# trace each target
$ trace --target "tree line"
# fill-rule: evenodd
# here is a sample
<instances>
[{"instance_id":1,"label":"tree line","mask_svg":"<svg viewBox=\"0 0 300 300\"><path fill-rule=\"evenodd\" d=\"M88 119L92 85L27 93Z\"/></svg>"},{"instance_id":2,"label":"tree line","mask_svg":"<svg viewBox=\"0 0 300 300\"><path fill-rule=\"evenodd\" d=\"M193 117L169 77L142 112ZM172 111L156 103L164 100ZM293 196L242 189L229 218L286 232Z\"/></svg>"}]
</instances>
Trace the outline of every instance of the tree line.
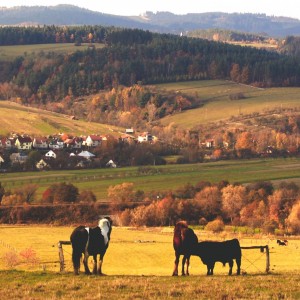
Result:
<instances>
[{"instance_id":1,"label":"tree line","mask_svg":"<svg viewBox=\"0 0 300 300\"><path fill-rule=\"evenodd\" d=\"M80 213L84 220L94 214L97 207L115 215L117 224L124 226L166 226L173 225L180 219L187 220L190 224L207 225L213 230L218 230L223 228L222 224L232 225L237 227L242 226L253 229L258 228L266 233L287 234L300 234L300 188L295 182L281 182L276 189L271 182L260 181L246 185L231 183L224 180L217 183L213 183L206 181L200 181L194 185L188 183L177 190L160 192L153 191L146 193L141 190L136 190L133 183L126 182L107 188L107 204L102 204L97 202L94 194L87 190L79 192L77 187L70 183L54 183L44 191L38 202L40 206L30 206L34 201L34 195L38 187L32 184L19 188L14 191L6 191L0 183L0 195L1 201L0 220L6 223L25 222L49 222L49 218L58 222L63 221L67 223L75 221ZM63 204L68 204L69 208L62 212ZM4 215L8 208L10 208L9 214ZM48 213L49 210L54 214L50 217Z\"/></svg>"}]
</instances>

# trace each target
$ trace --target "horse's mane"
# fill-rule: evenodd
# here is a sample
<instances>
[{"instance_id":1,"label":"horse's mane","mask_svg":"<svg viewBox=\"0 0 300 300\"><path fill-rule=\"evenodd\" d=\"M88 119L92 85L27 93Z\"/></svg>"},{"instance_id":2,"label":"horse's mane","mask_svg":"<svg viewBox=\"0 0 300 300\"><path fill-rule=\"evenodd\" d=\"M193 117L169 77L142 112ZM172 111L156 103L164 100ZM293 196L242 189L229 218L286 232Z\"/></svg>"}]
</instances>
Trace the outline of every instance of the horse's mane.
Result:
<instances>
[{"instance_id":1,"label":"horse's mane","mask_svg":"<svg viewBox=\"0 0 300 300\"><path fill-rule=\"evenodd\" d=\"M188 225L186 221L182 220L180 221L178 221L175 226L174 231L175 232L179 232L182 230L180 229L187 228L188 228Z\"/></svg>"}]
</instances>

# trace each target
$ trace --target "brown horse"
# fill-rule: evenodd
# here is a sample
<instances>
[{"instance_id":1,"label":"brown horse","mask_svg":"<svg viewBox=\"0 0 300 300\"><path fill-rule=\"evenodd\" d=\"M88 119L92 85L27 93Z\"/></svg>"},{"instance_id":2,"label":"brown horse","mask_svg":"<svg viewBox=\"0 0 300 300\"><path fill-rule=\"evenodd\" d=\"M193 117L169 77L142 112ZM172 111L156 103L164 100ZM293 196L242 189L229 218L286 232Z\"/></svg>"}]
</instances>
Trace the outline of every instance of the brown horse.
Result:
<instances>
[{"instance_id":1,"label":"brown horse","mask_svg":"<svg viewBox=\"0 0 300 300\"><path fill-rule=\"evenodd\" d=\"M182 266L182 275L189 275L189 271L190 257L192 253L194 248L198 245L198 239L194 232L190 227L189 229L186 221L180 221L176 223L174 230L173 242L173 246L175 251L175 264L173 274L173 276L178 276L178 266L180 258L180 255L183 255ZM186 263L186 273L184 267Z\"/></svg>"}]
</instances>

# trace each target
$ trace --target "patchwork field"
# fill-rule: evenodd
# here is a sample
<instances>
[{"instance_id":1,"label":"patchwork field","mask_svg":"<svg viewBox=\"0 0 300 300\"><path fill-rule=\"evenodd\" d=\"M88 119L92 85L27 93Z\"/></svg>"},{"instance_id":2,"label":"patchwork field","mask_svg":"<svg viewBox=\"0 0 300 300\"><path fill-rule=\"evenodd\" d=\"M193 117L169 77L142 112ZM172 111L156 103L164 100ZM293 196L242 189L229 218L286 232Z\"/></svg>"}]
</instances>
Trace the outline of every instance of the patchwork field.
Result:
<instances>
[{"instance_id":1,"label":"patchwork field","mask_svg":"<svg viewBox=\"0 0 300 300\"><path fill-rule=\"evenodd\" d=\"M228 266L224 267L219 263L216 264L215 275L211 277L206 276L206 269L199 258L191 257L191 277L171 277L173 268L174 254L172 243L173 228L144 228L140 229L116 227L113 228L110 246L104 260L103 271L110 276L102 277L81 275L77 276L72 275L71 256L71 246L63 246L66 266L65 272L59 273L58 253L57 242L61 240L68 240L74 227L22 226L0 226L0 249L2 258L0 264L0 297L5 300L8 294L10 299L77 299L109 299L113 298L122 299L186 299L190 297L196 299L298 299L300 295L299 271L300 265L300 240L290 238L288 246L283 247L276 244L276 239L263 236L253 236L249 237L234 235L229 229L219 237L202 231L196 230L199 240L209 239L220 240L238 237L242 246L269 245L270 249L271 269L271 274L265 274L266 256L258 250L243 250L242 267L243 276L227 276ZM37 259L31 264L23 258L15 266L7 267L7 253L14 253L18 258L20 253L27 249L34 249Z\"/></svg>"}]
</instances>

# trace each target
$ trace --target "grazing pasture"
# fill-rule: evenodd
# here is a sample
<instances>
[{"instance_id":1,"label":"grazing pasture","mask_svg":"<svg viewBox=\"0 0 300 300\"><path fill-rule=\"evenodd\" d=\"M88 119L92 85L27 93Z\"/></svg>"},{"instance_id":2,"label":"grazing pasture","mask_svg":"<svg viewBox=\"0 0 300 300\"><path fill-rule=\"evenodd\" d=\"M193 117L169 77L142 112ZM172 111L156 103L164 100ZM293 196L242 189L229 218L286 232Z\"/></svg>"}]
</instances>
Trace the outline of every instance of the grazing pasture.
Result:
<instances>
[{"instance_id":1,"label":"grazing pasture","mask_svg":"<svg viewBox=\"0 0 300 300\"><path fill-rule=\"evenodd\" d=\"M184 128L192 128L197 125L213 122L229 120L233 115L234 117L256 113L266 113L273 109L291 109L300 107L299 100L299 96L300 88L257 88L228 81L216 81L218 80L208 81L203 81L181 82L156 85L167 91L174 90L195 96L203 101L203 106L198 108L184 111L180 113L165 117L160 122L165 125L173 123ZM231 100L229 95L239 94L244 94L245 99Z\"/></svg>"},{"instance_id":2,"label":"grazing pasture","mask_svg":"<svg viewBox=\"0 0 300 300\"><path fill-rule=\"evenodd\" d=\"M68 240L71 233L75 226L61 227L44 226L0 226L0 251L1 255L0 270L0 299L6 299L8 295L10 299L144 299L185 299L189 298L200 299L299 299L300 295L299 271L300 267L300 240L290 238L288 247L277 246L276 239L262 236L238 237L242 246L252 245L269 244L271 256L271 274L265 275L264 270L266 257L257 251L250 253L243 252L241 276L228 276L228 265L224 269L221 264L217 262L213 278L206 275L206 268L197 257L191 257L190 277L172 277L174 258L174 252L172 243L173 235L173 227L167 228L146 228L140 229L113 227L110 245L106 254L104 264L105 273L110 276L100 277L92 275L88 277L84 275L74 276L71 261L71 246L64 246L64 251L66 262L66 269L65 273L59 273L57 242L61 240ZM25 263L24 260L12 267L6 267L4 257L7 252L12 252L15 247L16 254L29 248L35 249L37 258L35 263ZM220 240L228 239L234 236L231 232L226 232L219 236L194 229L200 241L207 239ZM253 262L254 267L247 261Z\"/></svg>"},{"instance_id":3,"label":"grazing pasture","mask_svg":"<svg viewBox=\"0 0 300 300\"><path fill-rule=\"evenodd\" d=\"M203 181L218 182L222 180L227 180L231 183L247 183L261 181L272 181L275 185L280 181L293 181L300 184L300 158L289 158L287 159L263 159L223 161L183 165L170 165L149 167L152 171L145 174L139 167L131 167L111 169L96 169L70 170L39 172L0 173L0 181L6 189L15 189L27 184L36 184L40 187L37 192L36 199L40 199L43 192L51 185L58 182L71 182L79 188L79 191L88 189L94 192L99 201L107 201L107 190L110 185L114 185L126 182L133 182L136 190L142 190L146 192L154 191L158 193L174 190L183 186L188 183L193 184Z\"/></svg>"}]
</instances>

